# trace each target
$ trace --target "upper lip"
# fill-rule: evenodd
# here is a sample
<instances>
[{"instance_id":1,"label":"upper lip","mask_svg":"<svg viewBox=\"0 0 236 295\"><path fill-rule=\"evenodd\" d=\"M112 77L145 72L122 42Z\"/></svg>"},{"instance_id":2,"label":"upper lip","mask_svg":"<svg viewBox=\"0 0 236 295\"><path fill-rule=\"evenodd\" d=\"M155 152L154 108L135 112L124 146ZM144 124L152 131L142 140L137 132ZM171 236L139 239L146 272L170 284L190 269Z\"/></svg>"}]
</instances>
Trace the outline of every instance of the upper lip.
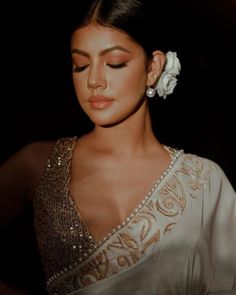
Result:
<instances>
[{"instance_id":1,"label":"upper lip","mask_svg":"<svg viewBox=\"0 0 236 295\"><path fill-rule=\"evenodd\" d=\"M95 96L91 96L88 98L88 102L95 102L108 101L113 100L112 98L104 96L98 95L93 95Z\"/></svg>"}]
</instances>

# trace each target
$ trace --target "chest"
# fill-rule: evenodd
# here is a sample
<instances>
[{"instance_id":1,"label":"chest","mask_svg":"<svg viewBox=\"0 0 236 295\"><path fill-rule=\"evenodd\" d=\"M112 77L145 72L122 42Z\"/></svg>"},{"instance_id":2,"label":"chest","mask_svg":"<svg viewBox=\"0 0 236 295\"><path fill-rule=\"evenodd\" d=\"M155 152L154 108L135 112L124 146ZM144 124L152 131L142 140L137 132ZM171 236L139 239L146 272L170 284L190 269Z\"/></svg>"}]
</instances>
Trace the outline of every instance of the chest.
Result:
<instances>
[{"instance_id":1,"label":"chest","mask_svg":"<svg viewBox=\"0 0 236 295\"><path fill-rule=\"evenodd\" d=\"M126 218L130 216L146 197L160 177L168 164L169 162L160 164L147 161L120 163L116 163L100 166L99 163L88 164L85 166L79 167L75 170L72 170L72 178L70 186L70 194L78 210L94 238L98 241L118 225L123 223Z\"/></svg>"}]
</instances>

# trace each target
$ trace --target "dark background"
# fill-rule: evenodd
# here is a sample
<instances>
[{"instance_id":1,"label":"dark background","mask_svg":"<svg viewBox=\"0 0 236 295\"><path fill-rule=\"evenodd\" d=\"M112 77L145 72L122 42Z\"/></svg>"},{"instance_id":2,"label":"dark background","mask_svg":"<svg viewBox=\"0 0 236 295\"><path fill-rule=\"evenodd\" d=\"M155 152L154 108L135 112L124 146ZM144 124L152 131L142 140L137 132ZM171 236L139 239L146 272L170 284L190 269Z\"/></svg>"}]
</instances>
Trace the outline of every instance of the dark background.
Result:
<instances>
[{"instance_id":1,"label":"dark background","mask_svg":"<svg viewBox=\"0 0 236 295\"><path fill-rule=\"evenodd\" d=\"M236 189L235 136L235 115L236 55L236 1L224 0L187 1L183 0L180 3L182 12L179 18L181 25L181 32L174 26L170 28L170 36L179 34L179 47L177 51L182 67L175 92L165 100L158 99L150 103L155 133L162 142L184 150L213 160L221 166L234 187ZM64 136L80 135L88 131L91 127L78 105L72 87L69 48L69 35L67 23L70 3L66 4L47 5L36 1L31 4L14 6L1 9L1 24L0 84L1 86L0 111L1 148L0 161L4 161L24 145L36 140L49 140ZM1 276L10 283L27 290L32 294L43 294L42 282L43 278L35 242L32 223L33 218L30 206L22 216L1 230L0 263Z\"/></svg>"}]
</instances>

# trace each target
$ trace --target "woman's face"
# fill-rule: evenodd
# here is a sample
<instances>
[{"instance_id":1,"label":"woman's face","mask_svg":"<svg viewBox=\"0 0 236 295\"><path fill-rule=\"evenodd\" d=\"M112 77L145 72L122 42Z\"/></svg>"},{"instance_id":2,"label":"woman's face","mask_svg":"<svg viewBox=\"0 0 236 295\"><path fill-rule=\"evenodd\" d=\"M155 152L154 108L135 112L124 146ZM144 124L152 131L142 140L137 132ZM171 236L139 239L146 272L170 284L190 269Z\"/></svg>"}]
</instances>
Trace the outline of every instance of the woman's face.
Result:
<instances>
[{"instance_id":1,"label":"woman's face","mask_svg":"<svg viewBox=\"0 0 236 295\"><path fill-rule=\"evenodd\" d=\"M81 106L85 112L94 123L98 125L106 125L115 124L129 118L133 114L137 111L144 101L144 94L146 89L147 79L147 59L144 51L142 47L130 39L128 35L118 30L92 24L77 30L73 33L71 45L73 65L73 81L77 97Z\"/></svg>"}]
</instances>

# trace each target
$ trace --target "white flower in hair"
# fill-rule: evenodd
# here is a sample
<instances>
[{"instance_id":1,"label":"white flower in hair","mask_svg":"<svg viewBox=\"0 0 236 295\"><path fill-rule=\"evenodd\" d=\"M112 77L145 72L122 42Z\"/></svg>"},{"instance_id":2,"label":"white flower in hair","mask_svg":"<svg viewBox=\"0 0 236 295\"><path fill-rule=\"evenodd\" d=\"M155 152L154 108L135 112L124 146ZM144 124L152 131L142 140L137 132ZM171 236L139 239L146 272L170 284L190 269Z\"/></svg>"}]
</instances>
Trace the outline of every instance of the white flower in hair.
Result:
<instances>
[{"instance_id":1,"label":"white flower in hair","mask_svg":"<svg viewBox=\"0 0 236 295\"><path fill-rule=\"evenodd\" d=\"M177 56L176 52L172 52L170 51L166 53L166 61L163 72L162 73L158 79L155 88L155 89L160 97L161 96L165 99L167 95L168 95L172 93L177 83L177 79L176 76L179 75L181 68L180 62Z\"/></svg>"}]
</instances>

